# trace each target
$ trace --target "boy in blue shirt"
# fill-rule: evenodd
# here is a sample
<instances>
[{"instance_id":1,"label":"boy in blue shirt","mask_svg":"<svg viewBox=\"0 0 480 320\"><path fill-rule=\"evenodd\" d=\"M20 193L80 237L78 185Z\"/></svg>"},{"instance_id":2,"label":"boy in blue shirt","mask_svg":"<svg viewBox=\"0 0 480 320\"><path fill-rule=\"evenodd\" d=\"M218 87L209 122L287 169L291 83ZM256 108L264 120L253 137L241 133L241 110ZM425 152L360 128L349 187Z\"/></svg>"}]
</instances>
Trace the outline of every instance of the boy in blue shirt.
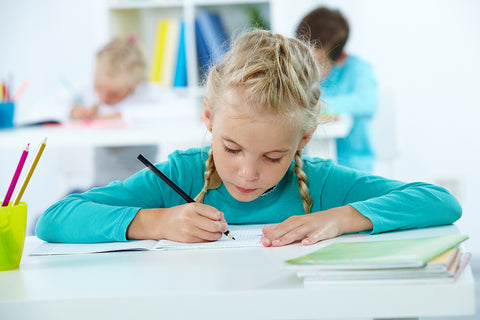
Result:
<instances>
[{"instance_id":1,"label":"boy in blue shirt","mask_svg":"<svg viewBox=\"0 0 480 320\"><path fill-rule=\"evenodd\" d=\"M377 86L372 66L361 58L348 54L343 50L349 35L349 24L339 11L321 7L312 11L302 19L296 30L296 37L309 42L314 46L315 59L320 63L322 71L322 80L320 84L323 99L327 105L327 111L342 114L350 114L353 118L353 126L347 137L337 140L338 164L368 172L372 172L375 156L371 140L371 122L377 110L378 99L377 94Z\"/></svg>"}]
</instances>

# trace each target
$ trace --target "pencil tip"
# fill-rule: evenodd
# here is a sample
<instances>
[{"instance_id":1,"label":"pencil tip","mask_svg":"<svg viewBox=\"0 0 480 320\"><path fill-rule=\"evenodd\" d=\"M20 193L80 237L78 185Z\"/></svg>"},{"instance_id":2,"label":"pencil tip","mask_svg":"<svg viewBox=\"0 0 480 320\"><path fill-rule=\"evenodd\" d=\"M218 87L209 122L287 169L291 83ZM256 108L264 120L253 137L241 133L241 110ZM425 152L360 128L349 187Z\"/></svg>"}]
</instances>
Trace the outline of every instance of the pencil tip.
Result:
<instances>
[{"instance_id":1,"label":"pencil tip","mask_svg":"<svg viewBox=\"0 0 480 320\"><path fill-rule=\"evenodd\" d=\"M232 239L232 240L236 240L230 232L228 229L224 234L228 237Z\"/></svg>"}]
</instances>

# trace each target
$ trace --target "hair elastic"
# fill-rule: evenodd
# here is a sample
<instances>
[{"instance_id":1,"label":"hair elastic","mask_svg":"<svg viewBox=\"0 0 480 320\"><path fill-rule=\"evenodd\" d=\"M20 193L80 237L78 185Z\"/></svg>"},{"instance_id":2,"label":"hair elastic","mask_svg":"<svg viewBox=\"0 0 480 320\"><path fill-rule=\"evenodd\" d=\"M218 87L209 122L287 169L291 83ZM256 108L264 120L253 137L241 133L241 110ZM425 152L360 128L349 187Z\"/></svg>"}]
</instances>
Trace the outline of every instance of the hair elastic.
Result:
<instances>
[{"instance_id":1,"label":"hair elastic","mask_svg":"<svg viewBox=\"0 0 480 320\"><path fill-rule=\"evenodd\" d=\"M127 36L128 41L132 43L133 44L135 44L137 41L137 36L135 34L131 34Z\"/></svg>"}]
</instances>

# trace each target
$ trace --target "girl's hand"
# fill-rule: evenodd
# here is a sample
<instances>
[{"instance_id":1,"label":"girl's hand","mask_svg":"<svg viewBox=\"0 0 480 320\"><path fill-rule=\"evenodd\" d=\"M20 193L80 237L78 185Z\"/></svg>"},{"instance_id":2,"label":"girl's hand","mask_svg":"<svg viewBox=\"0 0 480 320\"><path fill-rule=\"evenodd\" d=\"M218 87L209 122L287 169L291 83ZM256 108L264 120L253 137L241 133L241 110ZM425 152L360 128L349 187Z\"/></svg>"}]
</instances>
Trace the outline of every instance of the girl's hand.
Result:
<instances>
[{"instance_id":1,"label":"girl's hand","mask_svg":"<svg viewBox=\"0 0 480 320\"><path fill-rule=\"evenodd\" d=\"M97 109L99 109L95 106L91 107L82 106L82 105L75 104L71 110L70 114L70 118L74 120L90 120L95 118L97 114Z\"/></svg>"},{"instance_id":2,"label":"girl's hand","mask_svg":"<svg viewBox=\"0 0 480 320\"><path fill-rule=\"evenodd\" d=\"M94 118L94 120L120 120L122 119L122 115L120 112L116 112L114 113L103 115L96 114Z\"/></svg>"},{"instance_id":3,"label":"girl's hand","mask_svg":"<svg viewBox=\"0 0 480 320\"><path fill-rule=\"evenodd\" d=\"M130 224L127 230L127 239L164 239L181 242L190 243L213 241L217 240L228 230L228 226L224 218L223 213L213 207L199 203L190 203L170 208L146 209L141 209L137 214Z\"/></svg>"},{"instance_id":4,"label":"girl's hand","mask_svg":"<svg viewBox=\"0 0 480 320\"><path fill-rule=\"evenodd\" d=\"M316 243L320 241L336 237L344 233L357 232L368 230L373 228L372 222L351 206L342 206L344 207L333 208L325 211L307 214L299 216L292 216L279 224L268 226L263 228L263 236L261 240L262 244L267 247L272 246L276 247L290 244L294 242L301 241L303 245L308 245Z\"/></svg>"}]
</instances>

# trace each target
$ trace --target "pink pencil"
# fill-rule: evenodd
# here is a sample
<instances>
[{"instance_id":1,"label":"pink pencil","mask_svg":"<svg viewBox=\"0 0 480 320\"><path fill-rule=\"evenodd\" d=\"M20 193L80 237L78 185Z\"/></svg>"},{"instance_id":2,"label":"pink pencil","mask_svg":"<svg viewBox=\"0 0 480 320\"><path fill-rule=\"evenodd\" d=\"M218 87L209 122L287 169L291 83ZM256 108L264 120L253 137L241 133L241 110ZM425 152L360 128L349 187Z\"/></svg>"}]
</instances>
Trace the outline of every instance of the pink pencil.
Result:
<instances>
[{"instance_id":1,"label":"pink pencil","mask_svg":"<svg viewBox=\"0 0 480 320\"><path fill-rule=\"evenodd\" d=\"M20 86L15 93L12 98L12 101L17 101L24 92L28 87L30 84L31 83L27 80L25 80Z\"/></svg>"},{"instance_id":2,"label":"pink pencil","mask_svg":"<svg viewBox=\"0 0 480 320\"><path fill-rule=\"evenodd\" d=\"M28 143L26 147L23 151L16 170L13 177L4 200L2 204L2 206L7 206L9 203L14 190L21 172L27 157L29 150L29 145Z\"/></svg>"}]
</instances>

